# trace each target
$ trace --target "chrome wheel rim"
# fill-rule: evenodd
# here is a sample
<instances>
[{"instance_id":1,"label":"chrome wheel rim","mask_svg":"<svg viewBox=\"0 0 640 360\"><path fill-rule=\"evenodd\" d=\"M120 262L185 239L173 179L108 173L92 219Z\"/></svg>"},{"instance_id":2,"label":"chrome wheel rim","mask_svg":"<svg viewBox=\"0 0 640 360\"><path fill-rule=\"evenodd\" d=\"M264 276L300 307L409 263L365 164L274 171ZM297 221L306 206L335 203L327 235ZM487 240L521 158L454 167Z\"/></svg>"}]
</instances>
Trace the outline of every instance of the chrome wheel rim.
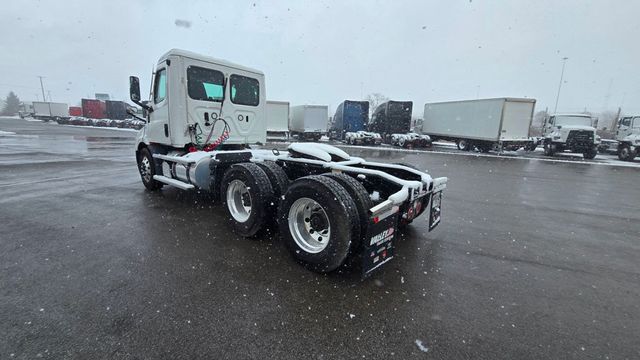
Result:
<instances>
[{"instance_id":1,"label":"chrome wheel rim","mask_svg":"<svg viewBox=\"0 0 640 360\"><path fill-rule=\"evenodd\" d=\"M227 189L226 197L228 209L232 217L237 221L242 223L247 221L250 217L252 208L251 205L251 196L246 185L241 180L232 180Z\"/></svg>"},{"instance_id":2,"label":"chrome wheel rim","mask_svg":"<svg viewBox=\"0 0 640 360\"><path fill-rule=\"evenodd\" d=\"M293 203L289 211L288 221L290 233L299 248L308 253L318 253L324 250L327 246L331 235L330 222L326 212L315 200L308 198L300 198Z\"/></svg>"},{"instance_id":3,"label":"chrome wheel rim","mask_svg":"<svg viewBox=\"0 0 640 360\"><path fill-rule=\"evenodd\" d=\"M145 182L150 182L151 178L151 165L149 159L145 156L143 156L140 165L140 172Z\"/></svg>"}]
</instances>

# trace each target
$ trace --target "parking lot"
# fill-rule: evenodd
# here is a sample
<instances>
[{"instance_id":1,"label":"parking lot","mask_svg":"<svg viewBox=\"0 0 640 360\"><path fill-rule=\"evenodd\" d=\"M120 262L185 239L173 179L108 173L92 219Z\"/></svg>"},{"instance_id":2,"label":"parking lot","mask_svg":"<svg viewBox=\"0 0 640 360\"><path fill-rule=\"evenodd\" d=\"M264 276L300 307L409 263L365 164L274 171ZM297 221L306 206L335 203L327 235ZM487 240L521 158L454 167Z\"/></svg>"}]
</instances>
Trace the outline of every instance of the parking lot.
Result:
<instances>
[{"instance_id":1,"label":"parking lot","mask_svg":"<svg viewBox=\"0 0 640 360\"><path fill-rule=\"evenodd\" d=\"M351 155L387 162L405 162L450 179L443 200L443 223L429 234L426 216L415 221L397 243L397 257L366 280L349 268L326 275L315 274L298 265L282 247L276 234L251 241L233 235L222 208L203 193L187 193L167 187L157 194L145 191L137 171L133 151L135 131L71 126L15 119L0 119L0 267L0 358L296 358L362 358L539 359L544 358L619 359L640 357L640 266L640 221L637 183L640 163L619 162L614 155L599 155L591 162L568 154L556 159L544 158L540 152L493 154L465 153L443 143L428 151L342 146ZM284 150L285 143L267 144Z\"/></svg>"}]
</instances>

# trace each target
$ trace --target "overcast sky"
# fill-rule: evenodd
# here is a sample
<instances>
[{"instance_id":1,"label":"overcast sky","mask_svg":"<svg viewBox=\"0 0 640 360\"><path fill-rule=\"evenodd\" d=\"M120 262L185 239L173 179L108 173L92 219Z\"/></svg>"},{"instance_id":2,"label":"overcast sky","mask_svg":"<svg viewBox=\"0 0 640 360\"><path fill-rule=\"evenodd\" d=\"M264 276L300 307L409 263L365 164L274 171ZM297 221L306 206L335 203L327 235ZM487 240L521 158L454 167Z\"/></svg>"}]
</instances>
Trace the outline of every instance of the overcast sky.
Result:
<instances>
[{"instance_id":1,"label":"overcast sky","mask_svg":"<svg viewBox=\"0 0 640 360\"><path fill-rule=\"evenodd\" d=\"M568 58L558 111L614 109L621 105L625 113L640 112L640 1L499 1L459 0L437 1L290 1L227 1L86 1L79 1L19 1L3 2L0 48L0 91L3 96L12 89L24 100L33 101L41 93L37 75L43 75L46 90L50 90L54 101L63 101L73 105L97 92L109 93L112 98L126 100L128 96L128 75L139 75L146 94L152 69L159 56L171 48L181 48L224 59L262 70L266 75L268 99L289 101L292 105L308 103L329 105L332 110L344 99L356 100L369 93L379 92L393 99L414 101L414 115L418 115L425 102L507 96L537 98L537 110L554 107L563 56Z\"/></svg>"}]
</instances>

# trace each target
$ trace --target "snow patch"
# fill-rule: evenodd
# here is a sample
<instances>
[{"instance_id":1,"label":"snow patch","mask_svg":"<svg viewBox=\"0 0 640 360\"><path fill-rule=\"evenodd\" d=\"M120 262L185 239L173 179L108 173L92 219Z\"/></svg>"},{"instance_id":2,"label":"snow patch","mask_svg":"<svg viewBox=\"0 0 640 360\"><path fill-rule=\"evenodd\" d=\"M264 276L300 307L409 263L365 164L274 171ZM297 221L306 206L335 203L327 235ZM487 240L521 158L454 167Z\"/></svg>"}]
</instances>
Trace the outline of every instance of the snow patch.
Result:
<instances>
[{"instance_id":1,"label":"snow patch","mask_svg":"<svg viewBox=\"0 0 640 360\"><path fill-rule=\"evenodd\" d=\"M417 344L418 349L425 353L429 351L429 347L425 346L421 340L417 339L415 341L416 346Z\"/></svg>"},{"instance_id":2,"label":"snow patch","mask_svg":"<svg viewBox=\"0 0 640 360\"><path fill-rule=\"evenodd\" d=\"M0 130L0 136L14 135L16 134L15 132L3 131Z\"/></svg>"}]
</instances>

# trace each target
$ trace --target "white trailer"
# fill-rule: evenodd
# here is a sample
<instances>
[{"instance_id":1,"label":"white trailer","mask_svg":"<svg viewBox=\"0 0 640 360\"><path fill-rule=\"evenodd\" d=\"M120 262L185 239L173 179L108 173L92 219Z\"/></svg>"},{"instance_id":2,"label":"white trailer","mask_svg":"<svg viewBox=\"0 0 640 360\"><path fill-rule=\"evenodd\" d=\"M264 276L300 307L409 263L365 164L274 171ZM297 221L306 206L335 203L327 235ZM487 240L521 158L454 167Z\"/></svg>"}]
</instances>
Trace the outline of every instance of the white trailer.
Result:
<instances>
[{"instance_id":1,"label":"white trailer","mask_svg":"<svg viewBox=\"0 0 640 360\"><path fill-rule=\"evenodd\" d=\"M324 105L300 105L291 107L291 114L289 126L290 133L302 139L311 139L317 141L327 132L328 120L328 106Z\"/></svg>"},{"instance_id":2,"label":"white trailer","mask_svg":"<svg viewBox=\"0 0 640 360\"><path fill-rule=\"evenodd\" d=\"M289 102L277 101L267 101L266 106L267 134L267 139L274 140L288 140L289 136L289 110L290 106Z\"/></svg>"},{"instance_id":3,"label":"white trailer","mask_svg":"<svg viewBox=\"0 0 640 360\"><path fill-rule=\"evenodd\" d=\"M150 102L141 100L139 78L130 76L130 96L132 101L147 110L146 123L136 138L135 153L142 182L147 189L157 191L166 185L187 191L196 190L208 192L223 203L230 226L240 236L251 237L263 230L278 229L282 241L294 258L312 270L323 272L335 270L351 258L360 260L365 275L393 259L395 238L399 227L406 226L423 213L428 214L428 231L440 224L442 192L446 187L447 178L433 178L427 173L405 165L373 162L352 156L333 146L317 143L293 143L285 150L268 150L248 146L266 142L265 106L265 75L260 71L221 60L184 51L173 49L161 57L155 68ZM327 106L302 108L305 113L325 130ZM214 228L224 238L230 238L226 229ZM205 223L192 223L193 227L209 226Z\"/></svg>"},{"instance_id":4,"label":"white trailer","mask_svg":"<svg viewBox=\"0 0 640 360\"><path fill-rule=\"evenodd\" d=\"M434 141L438 139L455 141L461 150L470 150L475 146L479 151L486 152L494 148L514 150L524 146L527 150L535 146L534 140L530 138L529 130L533 117L536 100L523 98L496 98L475 100L429 103L425 104L422 128L422 133L430 136Z\"/></svg>"},{"instance_id":5,"label":"white trailer","mask_svg":"<svg viewBox=\"0 0 640 360\"><path fill-rule=\"evenodd\" d=\"M33 102L34 118L39 119L46 121L58 119L65 119L70 117L69 114L68 104L64 103L46 102Z\"/></svg>"}]
</instances>

